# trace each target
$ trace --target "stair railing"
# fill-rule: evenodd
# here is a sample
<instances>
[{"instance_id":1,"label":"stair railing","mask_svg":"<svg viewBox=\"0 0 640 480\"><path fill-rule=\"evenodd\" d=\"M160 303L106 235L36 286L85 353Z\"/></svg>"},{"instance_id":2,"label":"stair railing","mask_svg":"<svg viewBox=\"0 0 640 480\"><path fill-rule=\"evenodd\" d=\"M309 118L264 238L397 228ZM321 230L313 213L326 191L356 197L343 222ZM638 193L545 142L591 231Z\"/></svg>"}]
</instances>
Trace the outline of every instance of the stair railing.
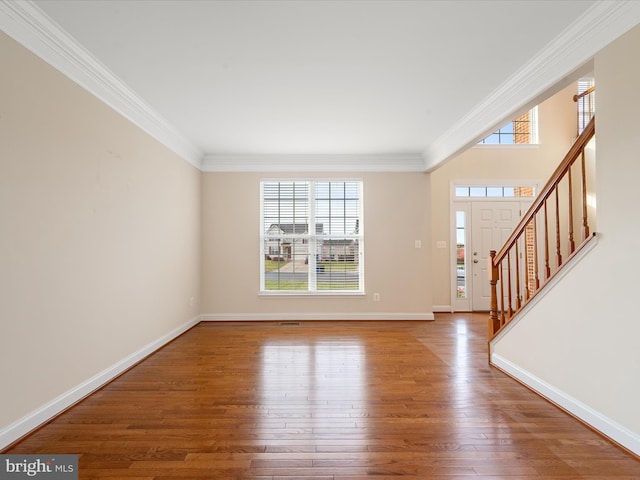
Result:
<instances>
[{"instance_id":1,"label":"stair railing","mask_svg":"<svg viewBox=\"0 0 640 480\"><path fill-rule=\"evenodd\" d=\"M595 134L595 118L593 116L538 196L498 253L492 249L489 261L491 303L489 322L489 339L493 338L514 316L553 277L566 261L591 239L587 187L587 170L585 149ZM581 230L577 243L575 230ZM576 188L575 176L580 186Z\"/></svg>"}]
</instances>

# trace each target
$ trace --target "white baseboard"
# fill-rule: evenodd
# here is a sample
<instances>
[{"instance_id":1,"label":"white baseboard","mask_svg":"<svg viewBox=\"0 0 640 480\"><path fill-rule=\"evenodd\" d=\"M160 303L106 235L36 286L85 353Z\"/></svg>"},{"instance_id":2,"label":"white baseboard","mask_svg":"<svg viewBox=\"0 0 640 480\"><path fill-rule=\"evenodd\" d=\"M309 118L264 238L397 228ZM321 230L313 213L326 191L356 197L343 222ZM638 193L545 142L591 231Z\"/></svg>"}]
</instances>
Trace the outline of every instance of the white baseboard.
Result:
<instances>
[{"instance_id":1,"label":"white baseboard","mask_svg":"<svg viewBox=\"0 0 640 480\"><path fill-rule=\"evenodd\" d=\"M55 398L6 427L0 430L0 449L4 448L45 423L80 400L104 385L149 355L174 339L201 321L199 315L168 333L82 383Z\"/></svg>"},{"instance_id":2,"label":"white baseboard","mask_svg":"<svg viewBox=\"0 0 640 480\"><path fill-rule=\"evenodd\" d=\"M450 305L433 305L433 311L437 313L453 313L454 311L453 307Z\"/></svg>"},{"instance_id":3,"label":"white baseboard","mask_svg":"<svg viewBox=\"0 0 640 480\"><path fill-rule=\"evenodd\" d=\"M640 436L597 411L518 366L496 353L491 353L491 363L529 387L541 395L569 412L587 424L635 454L640 456Z\"/></svg>"},{"instance_id":4,"label":"white baseboard","mask_svg":"<svg viewBox=\"0 0 640 480\"><path fill-rule=\"evenodd\" d=\"M433 312L426 312L424 313L284 313L271 313L267 314L259 313L240 313L218 314L205 314L201 315L201 321L278 321L283 320L287 321L298 320L329 320L338 321L342 320L346 321L353 320L422 320L431 321L435 319Z\"/></svg>"}]
</instances>

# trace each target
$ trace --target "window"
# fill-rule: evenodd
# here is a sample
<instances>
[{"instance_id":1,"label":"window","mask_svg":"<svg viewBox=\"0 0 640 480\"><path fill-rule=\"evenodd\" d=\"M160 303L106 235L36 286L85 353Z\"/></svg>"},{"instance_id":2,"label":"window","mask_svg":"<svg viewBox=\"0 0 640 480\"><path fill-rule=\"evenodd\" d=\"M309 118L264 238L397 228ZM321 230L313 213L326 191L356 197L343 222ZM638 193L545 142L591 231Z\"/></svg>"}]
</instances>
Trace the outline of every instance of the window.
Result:
<instances>
[{"instance_id":1,"label":"window","mask_svg":"<svg viewBox=\"0 0 640 480\"><path fill-rule=\"evenodd\" d=\"M595 114L595 84L593 78L583 78L578 81L578 92L574 99L577 103L578 111L578 135L582 132L588 123Z\"/></svg>"},{"instance_id":2,"label":"window","mask_svg":"<svg viewBox=\"0 0 640 480\"><path fill-rule=\"evenodd\" d=\"M459 185L455 187L455 196L458 197L502 198L521 197L533 198L536 194L535 187L531 186L475 186Z\"/></svg>"},{"instance_id":3,"label":"window","mask_svg":"<svg viewBox=\"0 0 640 480\"><path fill-rule=\"evenodd\" d=\"M362 254L363 243L362 226L362 182L358 180L263 180L261 184L261 293L285 292L290 293L364 293Z\"/></svg>"},{"instance_id":4,"label":"window","mask_svg":"<svg viewBox=\"0 0 640 480\"><path fill-rule=\"evenodd\" d=\"M456 296L459 298L467 298L467 293L466 259L467 256L466 239L466 211L456 211L456 277Z\"/></svg>"},{"instance_id":5,"label":"window","mask_svg":"<svg viewBox=\"0 0 640 480\"><path fill-rule=\"evenodd\" d=\"M479 142L479 144L493 145L534 144L538 144L537 131L537 106L508 123Z\"/></svg>"}]
</instances>

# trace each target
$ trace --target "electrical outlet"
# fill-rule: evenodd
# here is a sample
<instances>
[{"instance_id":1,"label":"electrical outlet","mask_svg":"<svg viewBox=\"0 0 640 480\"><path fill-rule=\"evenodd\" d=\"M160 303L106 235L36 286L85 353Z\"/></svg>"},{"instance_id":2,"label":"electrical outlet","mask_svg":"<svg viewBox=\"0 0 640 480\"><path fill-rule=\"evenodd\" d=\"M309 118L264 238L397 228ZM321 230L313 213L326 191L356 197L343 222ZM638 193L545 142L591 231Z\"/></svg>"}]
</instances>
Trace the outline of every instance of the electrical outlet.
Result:
<instances>
[{"instance_id":1,"label":"electrical outlet","mask_svg":"<svg viewBox=\"0 0 640 480\"><path fill-rule=\"evenodd\" d=\"M195 297L192 296L190 299L190 306L194 306L195 304Z\"/></svg>"}]
</instances>

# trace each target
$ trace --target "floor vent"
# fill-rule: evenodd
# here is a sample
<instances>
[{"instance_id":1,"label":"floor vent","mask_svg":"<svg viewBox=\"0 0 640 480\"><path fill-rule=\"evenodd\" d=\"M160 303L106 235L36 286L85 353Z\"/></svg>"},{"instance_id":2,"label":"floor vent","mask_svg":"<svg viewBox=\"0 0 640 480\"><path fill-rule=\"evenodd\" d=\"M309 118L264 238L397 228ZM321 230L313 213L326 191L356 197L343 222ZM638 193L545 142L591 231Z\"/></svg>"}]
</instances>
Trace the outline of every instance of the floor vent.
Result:
<instances>
[{"instance_id":1,"label":"floor vent","mask_svg":"<svg viewBox=\"0 0 640 480\"><path fill-rule=\"evenodd\" d=\"M279 326L300 326L300 322L280 322Z\"/></svg>"}]
</instances>

